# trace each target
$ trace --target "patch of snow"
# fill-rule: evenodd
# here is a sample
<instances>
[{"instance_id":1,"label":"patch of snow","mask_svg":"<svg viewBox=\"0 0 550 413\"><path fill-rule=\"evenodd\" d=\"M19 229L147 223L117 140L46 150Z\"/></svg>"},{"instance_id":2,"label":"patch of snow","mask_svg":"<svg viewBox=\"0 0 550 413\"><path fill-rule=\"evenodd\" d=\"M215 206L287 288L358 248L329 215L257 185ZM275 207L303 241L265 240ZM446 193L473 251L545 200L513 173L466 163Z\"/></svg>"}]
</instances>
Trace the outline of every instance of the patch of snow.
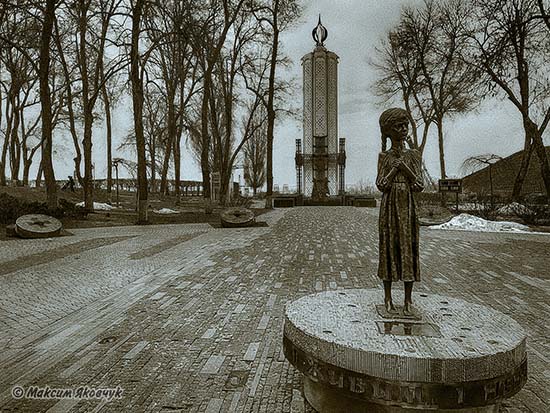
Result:
<instances>
[{"instance_id":1,"label":"patch of snow","mask_svg":"<svg viewBox=\"0 0 550 413\"><path fill-rule=\"evenodd\" d=\"M514 216L520 214L528 214L532 212L529 208L523 205L516 202L512 202L512 203L505 205L498 209L498 214L505 216Z\"/></svg>"},{"instance_id":2,"label":"patch of snow","mask_svg":"<svg viewBox=\"0 0 550 413\"><path fill-rule=\"evenodd\" d=\"M108 211L114 209L114 207L106 203L93 202L93 209L96 210L101 210ZM79 207L84 207L84 202L80 202L75 205Z\"/></svg>"},{"instance_id":3,"label":"patch of snow","mask_svg":"<svg viewBox=\"0 0 550 413\"><path fill-rule=\"evenodd\" d=\"M163 208L159 210L155 210L152 212L159 214L179 214L179 211L177 211L167 208Z\"/></svg>"},{"instance_id":4,"label":"patch of snow","mask_svg":"<svg viewBox=\"0 0 550 413\"><path fill-rule=\"evenodd\" d=\"M530 232L529 227L525 225L513 222L501 221L491 221L475 216L464 213L454 217L449 221L445 223L427 227L431 229L462 230L485 232L521 232L519 233Z\"/></svg>"}]
</instances>

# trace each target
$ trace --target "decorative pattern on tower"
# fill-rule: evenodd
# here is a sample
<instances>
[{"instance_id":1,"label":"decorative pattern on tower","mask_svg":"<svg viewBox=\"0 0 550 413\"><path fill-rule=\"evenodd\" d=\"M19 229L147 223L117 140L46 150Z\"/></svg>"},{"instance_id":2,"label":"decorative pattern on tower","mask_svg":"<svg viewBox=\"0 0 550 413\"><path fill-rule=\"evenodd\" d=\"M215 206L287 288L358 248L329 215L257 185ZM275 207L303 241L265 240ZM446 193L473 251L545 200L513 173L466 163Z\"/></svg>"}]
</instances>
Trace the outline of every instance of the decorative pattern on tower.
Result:
<instances>
[{"instance_id":1,"label":"decorative pattern on tower","mask_svg":"<svg viewBox=\"0 0 550 413\"><path fill-rule=\"evenodd\" d=\"M327 50L324 44L328 36L328 30L323 26L319 15L319 22L312 32L313 39L316 43L315 49L302 58L303 74L303 145L297 142L296 167L298 191L306 196L321 201L330 196L343 195L345 186L344 180L345 172L345 140L338 137L338 99L337 76L338 56L334 53Z\"/></svg>"}]
</instances>

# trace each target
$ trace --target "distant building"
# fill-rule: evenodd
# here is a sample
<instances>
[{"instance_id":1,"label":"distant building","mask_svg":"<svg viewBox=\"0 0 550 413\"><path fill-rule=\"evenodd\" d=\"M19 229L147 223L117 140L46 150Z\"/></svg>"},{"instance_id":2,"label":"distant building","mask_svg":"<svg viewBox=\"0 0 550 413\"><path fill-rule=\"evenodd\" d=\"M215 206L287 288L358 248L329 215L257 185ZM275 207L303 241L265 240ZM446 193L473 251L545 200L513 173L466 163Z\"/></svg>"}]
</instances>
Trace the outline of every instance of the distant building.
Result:
<instances>
[{"instance_id":1,"label":"distant building","mask_svg":"<svg viewBox=\"0 0 550 413\"><path fill-rule=\"evenodd\" d=\"M523 151L519 151L497 162L492 165L493 188L494 194L504 197L511 196L516 176L520 166ZM526 195L536 193L544 193L546 192L542 178L539 159L534 151L531 156L529 167L525 179L522 189L522 195ZM489 167L484 168L464 177L463 180L463 189L464 193L489 194L490 189ZM547 156L550 158L550 146L546 147Z\"/></svg>"}]
</instances>

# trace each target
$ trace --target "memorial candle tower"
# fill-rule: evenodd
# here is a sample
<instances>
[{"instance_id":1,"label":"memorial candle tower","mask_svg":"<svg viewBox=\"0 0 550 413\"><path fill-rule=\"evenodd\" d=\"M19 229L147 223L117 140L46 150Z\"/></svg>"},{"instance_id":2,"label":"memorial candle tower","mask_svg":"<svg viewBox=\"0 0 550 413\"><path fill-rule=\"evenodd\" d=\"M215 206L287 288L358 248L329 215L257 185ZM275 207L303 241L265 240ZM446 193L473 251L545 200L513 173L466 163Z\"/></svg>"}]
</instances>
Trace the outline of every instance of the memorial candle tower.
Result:
<instances>
[{"instance_id":1,"label":"memorial candle tower","mask_svg":"<svg viewBox=\"0 0 550 413\"><path fill-rule=\"evenodd\" d=\"M296 166L298 191L308 197L319 200L324 199L328 196L343 195L345 187L344 183L345 159L345 140L338 138L337 85L337 78L338 56L325 48L324 43L328 33L319 16L319 21L312 34L316 44L314 51L307 54L302 58L303 74L303 145L297 139L296 152Z\"/></svg>"}]
</instances>

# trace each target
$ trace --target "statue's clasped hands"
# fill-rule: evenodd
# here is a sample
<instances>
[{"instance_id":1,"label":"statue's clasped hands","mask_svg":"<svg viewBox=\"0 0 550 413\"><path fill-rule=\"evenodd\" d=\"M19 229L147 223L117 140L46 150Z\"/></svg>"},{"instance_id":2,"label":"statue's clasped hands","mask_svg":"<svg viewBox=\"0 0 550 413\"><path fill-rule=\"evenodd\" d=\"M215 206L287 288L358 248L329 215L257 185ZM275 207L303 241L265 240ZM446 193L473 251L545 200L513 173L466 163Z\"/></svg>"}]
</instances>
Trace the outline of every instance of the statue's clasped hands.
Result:
<instances>
[{"instance_id":1,"label":"statue's clasped hands","mask_svg":"<svg viewBox=\"0 0 550 413\"><path fill-rule=\"evenodd\" d=\"M398 159L394 159L391 164L392 168L398 169L398 170L402 168L403 162L401 159L397 158Z\"/></svg>"},{"instance_id":2,"label":"statue's clasped hands","mask_svg":"<svg viewBox=\"0 0 550 413\"><path fill-rule=\"evenodd\" d=\"M405 176L411 182L415 180L415 176L414 174L409 168L403 160L399 158L397 158L391 161L391 167L394 168L395 172L389 175L392 179L389 180L392 180L393 178L397 172L397 171L401 171Z\"/></svg>"}]
</instances>

